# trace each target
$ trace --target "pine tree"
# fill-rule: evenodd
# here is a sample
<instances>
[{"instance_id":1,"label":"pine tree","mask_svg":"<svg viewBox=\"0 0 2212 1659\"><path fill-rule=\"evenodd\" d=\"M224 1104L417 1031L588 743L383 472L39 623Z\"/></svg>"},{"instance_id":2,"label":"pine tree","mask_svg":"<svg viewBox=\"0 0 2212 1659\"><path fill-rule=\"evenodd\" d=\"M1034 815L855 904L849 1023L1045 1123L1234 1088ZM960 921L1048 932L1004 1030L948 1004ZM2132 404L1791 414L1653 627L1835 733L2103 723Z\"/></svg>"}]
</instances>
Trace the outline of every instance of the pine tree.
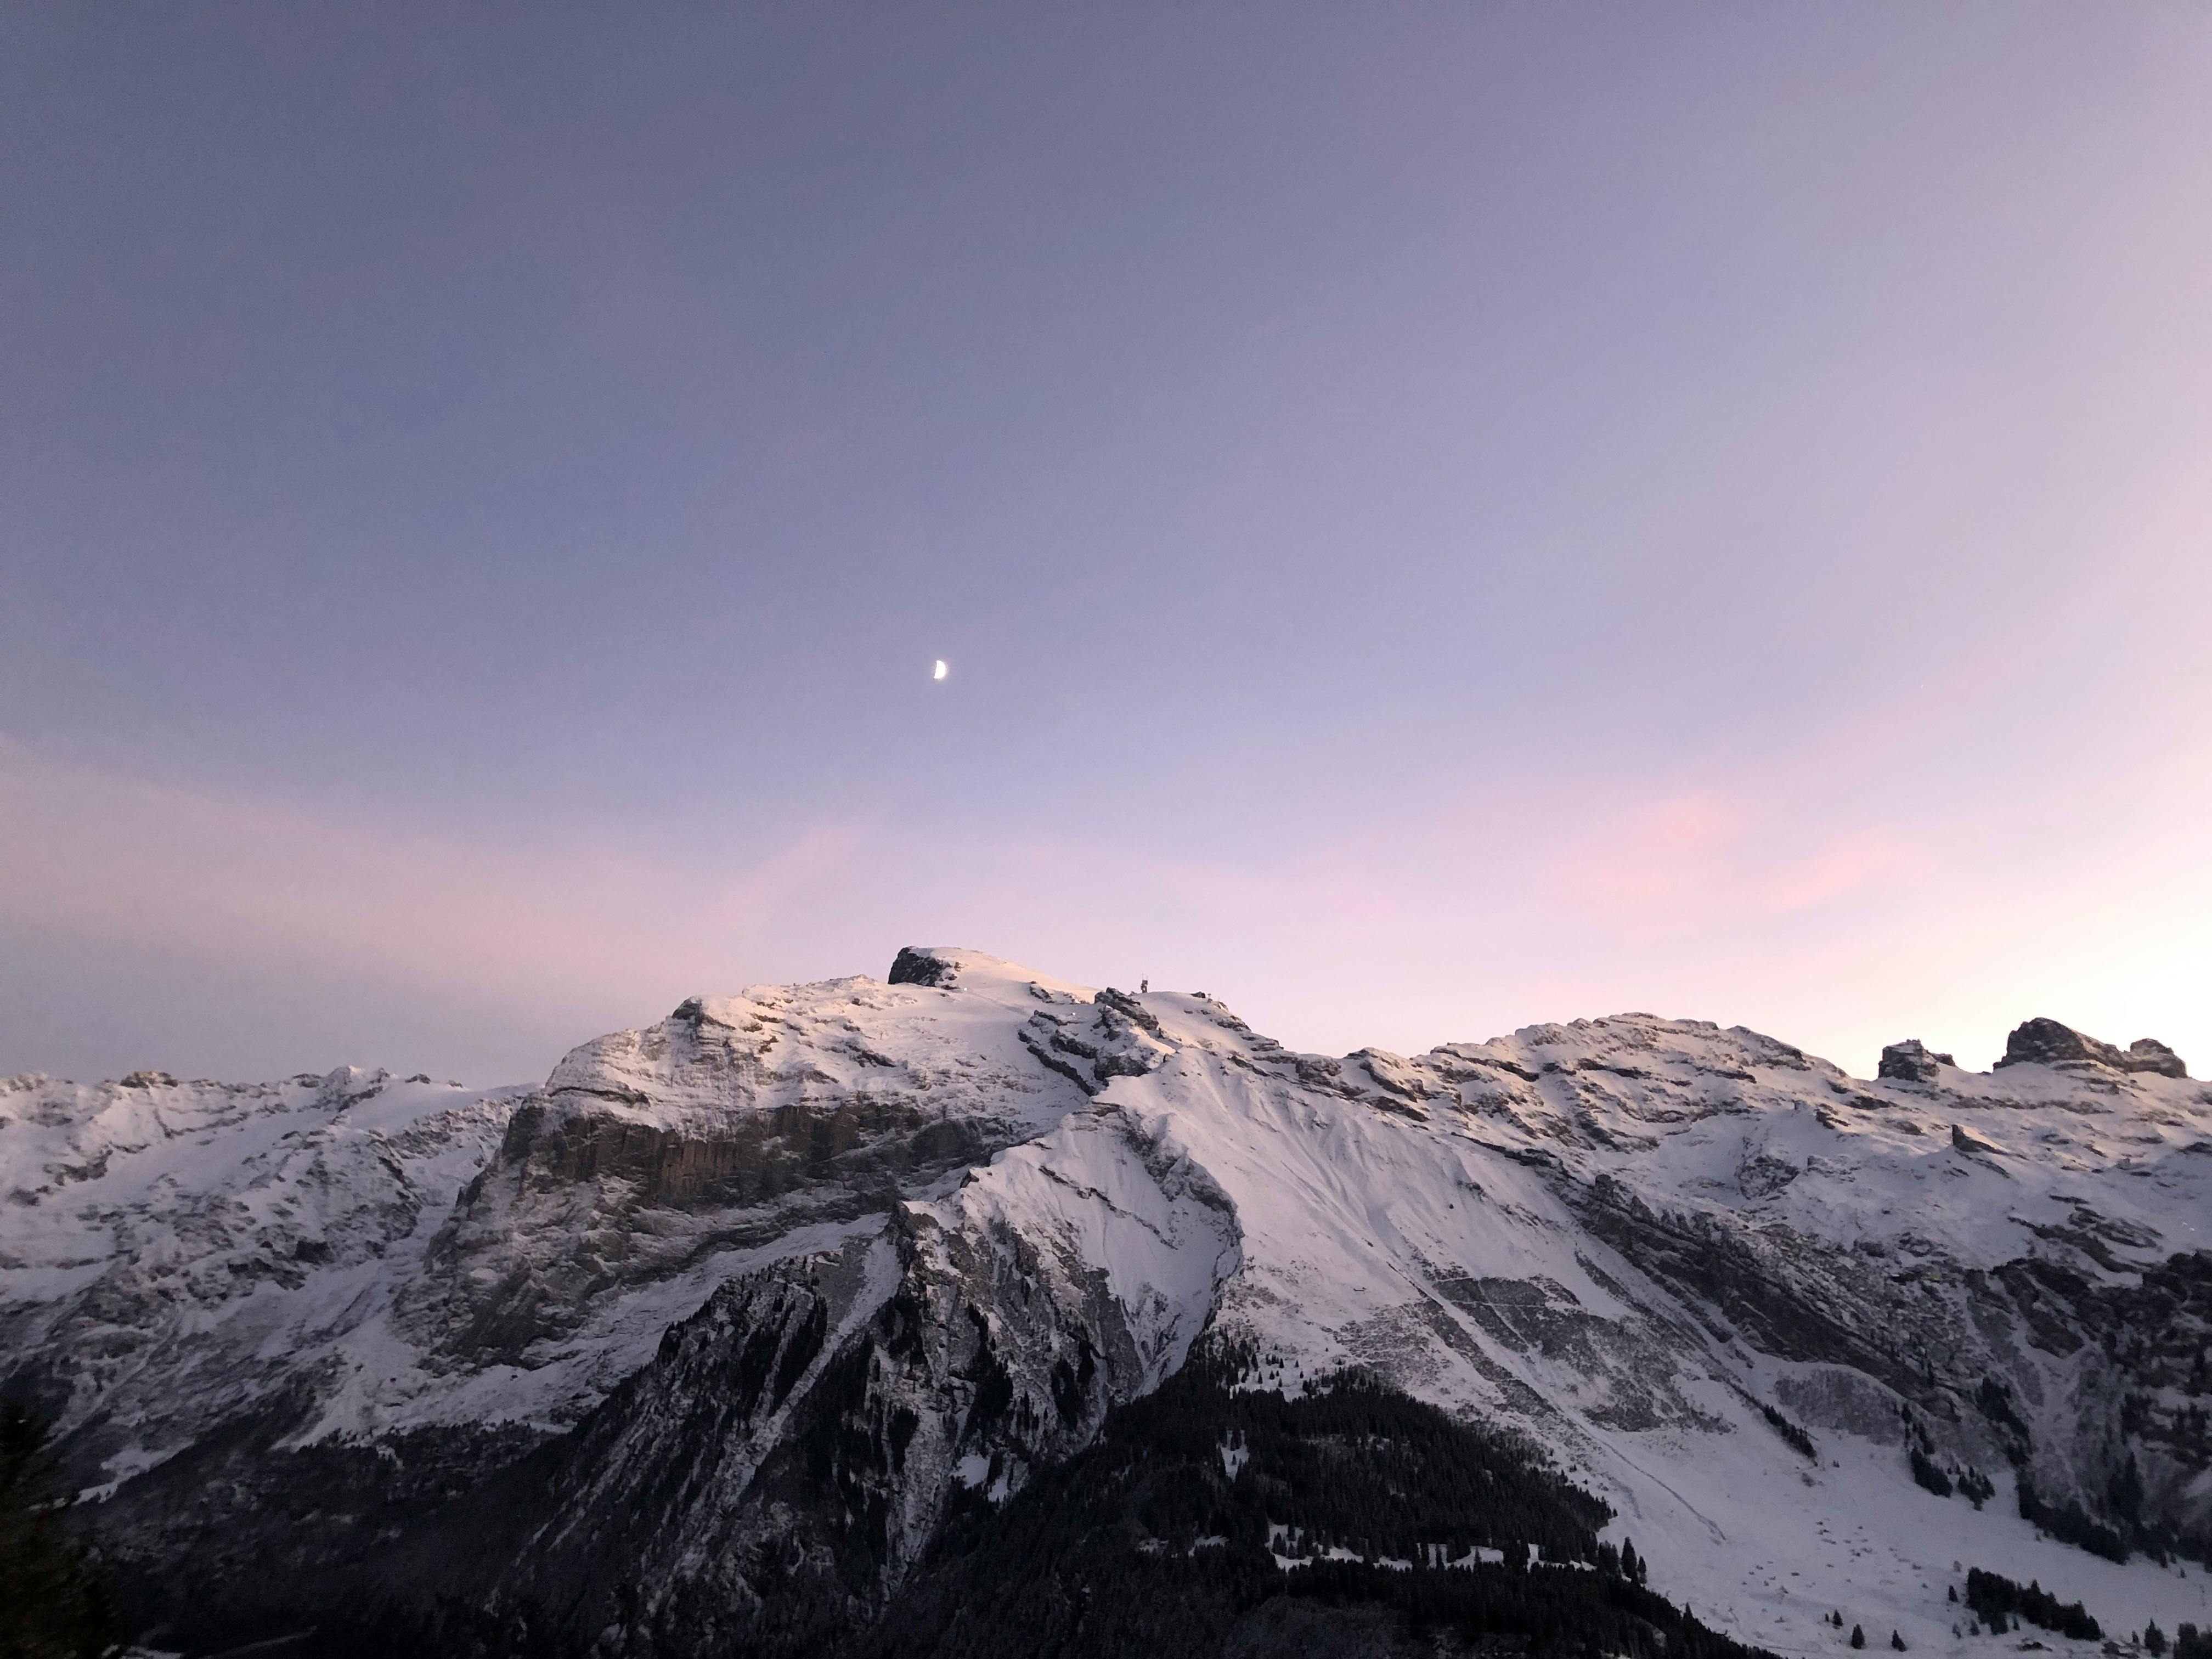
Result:
<instances>
[{"instance_id":1,"label":"pine tree","mask_svg":"<svg viewBox=\"0 0 2212 1659\"><path fill-rule=\"evenodd\" d=\"M2167 1645L2166 1637L2154 1620L2145 1626L2142 1637L2142 1645L2154 1656L2164 1655Z\"/></svg>"},{"instance_id":2,"label":"pine tree","mask_svg":"<svg viewBox=\"0 0 2212 1659\"><path fill-rule=\"evenodd\" d=\"M1906 1651L1906 1645L1903 1641L1899 1632L1893 1629L1890 1640L1890 1646L1894 1651L1902 1652Z\"/></svg>"},{"instance_id":3,"label":"pine tree","mask_svg":"<svg viewBox=\"0 0 2212 1659\"><path fill-rule=\"evenodd\" d=\"M1865 1645L1865 1638L1862 1626L1855 1624L1852 1628L1849 1644L1855 1650L1863 1649Z\"/></svg>"}]
</instances>

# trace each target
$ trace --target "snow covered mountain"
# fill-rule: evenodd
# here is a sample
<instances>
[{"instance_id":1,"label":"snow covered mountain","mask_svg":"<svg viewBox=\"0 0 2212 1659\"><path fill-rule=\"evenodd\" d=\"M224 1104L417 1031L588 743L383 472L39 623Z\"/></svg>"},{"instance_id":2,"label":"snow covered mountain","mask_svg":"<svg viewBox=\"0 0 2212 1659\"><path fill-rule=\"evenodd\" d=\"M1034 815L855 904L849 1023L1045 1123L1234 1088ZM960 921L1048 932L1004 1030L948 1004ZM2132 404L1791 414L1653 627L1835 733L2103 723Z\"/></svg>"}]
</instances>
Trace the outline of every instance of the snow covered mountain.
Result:
<instances>
[{"instance_id":1,"label":"snow covered mountain","mask_svg":"<svg viewBox=\"0 0 2212 1659\"><path fill-rule=\"evenodd\" d=\"M1247 1385L1297 1392L1352 1366L1455 1415L1516 1430L1613 1510L1660 1589L1714 1628L1778 1653L1833 1650L1832 1610L1920 1649L1974 1650L1953 1589L1975 1565L2082 1600L2111 1633L2212 1620L2203 1562L2212 1542L2205 1345L2212 1322L2212 1095L2156 1043L2123 1050L2032 1020L1989 1075L1901 1042L1870 1082L1747 1030L1627 1014L1402 1056L1294 1054L1201 994L1094 992L964 950L902 951L890 975L690 1000L659 1024L575 1049L542 1086L482 1092L352 1071L251 1088L137 1076L94 1088L21 1077L0 1086L0 1348L6 1388L47 1411L130 1607L182 1633L282 1632L348 1596L416 1596L476 1620L482 1648L618 1655L727 1650L776 1620L865 1619L915 1571L955 1502L1005 1502L1182 1366L1198 1338L1254 1357Z\"/></svg>"}]
</instances>

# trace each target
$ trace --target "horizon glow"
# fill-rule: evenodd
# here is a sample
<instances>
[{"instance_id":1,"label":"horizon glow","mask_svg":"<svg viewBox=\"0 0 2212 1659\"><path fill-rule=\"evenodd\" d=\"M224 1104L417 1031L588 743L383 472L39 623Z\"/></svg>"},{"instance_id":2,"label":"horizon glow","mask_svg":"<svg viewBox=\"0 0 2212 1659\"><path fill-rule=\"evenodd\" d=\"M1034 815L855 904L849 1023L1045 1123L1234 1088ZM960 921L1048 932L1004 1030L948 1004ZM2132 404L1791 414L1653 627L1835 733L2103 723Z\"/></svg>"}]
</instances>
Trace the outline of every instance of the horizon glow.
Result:
<instances>
[{"instance_id":1,"label":"horizon glow","mask_svg":"<svg viewBox=\"0 0 2212 1659\"><path fill-rule=\"evenodd\" d=\"M399 5L356 16L217 9L110 23L64 10L0 22L0 161L15 221L0 274L0 1069L103 1078L147 1066L246 1080L356 1062L489 1084L540 1079L568 1046L741 985L884 972L902 944L967 945L1073 981L1204 988L1294 1048L1407 1051L1627 1009L1753 1026L1868 1075L1881 1044L1911 1036L1986 1068L2012 1024L2045 1014L2116 1043L2154 1036L2212 1073L2212 14L2187 10L1692 6L1032 15L969 8L489 21Z\"/></svg>"}]
</instances>

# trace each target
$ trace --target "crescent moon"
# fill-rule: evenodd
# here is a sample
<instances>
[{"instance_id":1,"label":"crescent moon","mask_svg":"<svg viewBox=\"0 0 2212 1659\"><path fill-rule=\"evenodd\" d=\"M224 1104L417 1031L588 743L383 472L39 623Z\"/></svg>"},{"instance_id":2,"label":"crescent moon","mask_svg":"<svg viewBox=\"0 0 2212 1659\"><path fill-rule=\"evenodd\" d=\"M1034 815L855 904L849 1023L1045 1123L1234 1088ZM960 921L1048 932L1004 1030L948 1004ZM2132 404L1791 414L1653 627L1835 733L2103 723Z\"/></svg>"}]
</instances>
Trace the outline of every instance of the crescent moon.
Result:
<instances>
[{"instance_id":1,"label":"crescent moon","mask_svg":"<svg viewBox=\"0 0 2212 1659\"><path fill-rule=\"evenodd\" d=\"M942 659L935 659L932 678L939 682L946 678L949 672L947 664Z\"/></svg>"}]
</instances>

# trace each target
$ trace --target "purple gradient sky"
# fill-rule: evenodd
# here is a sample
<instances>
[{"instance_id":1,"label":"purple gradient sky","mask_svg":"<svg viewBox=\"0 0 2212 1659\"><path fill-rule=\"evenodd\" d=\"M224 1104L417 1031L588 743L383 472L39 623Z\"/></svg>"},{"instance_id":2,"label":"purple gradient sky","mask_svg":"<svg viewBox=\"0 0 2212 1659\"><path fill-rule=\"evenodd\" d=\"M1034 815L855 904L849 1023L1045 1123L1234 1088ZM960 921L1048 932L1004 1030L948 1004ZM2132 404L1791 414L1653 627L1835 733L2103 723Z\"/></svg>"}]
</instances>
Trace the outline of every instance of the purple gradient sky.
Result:
<instances>
[{"instance_id":1,"label":"purple gradient sky","mask_svg":"<svg viewBox=\"0 0 2212 1659\"><path fill-rule=\"evenodd\" d=\"M2199 5L1816 5L431 8L9 8L0 39L0 1073L275 1074L353 1060L489 1082L538 1077L565 1047L708 988L884 969L902 942L969 943L1075 980L1206 988L1293 1045L1408 1048L1623 1007L1756 1025L1867 1072L1881 1042L1914 1034L1982 1066L2029 1014L2212 1060L2212 14Z\"/></svg>"}]
</instances>

